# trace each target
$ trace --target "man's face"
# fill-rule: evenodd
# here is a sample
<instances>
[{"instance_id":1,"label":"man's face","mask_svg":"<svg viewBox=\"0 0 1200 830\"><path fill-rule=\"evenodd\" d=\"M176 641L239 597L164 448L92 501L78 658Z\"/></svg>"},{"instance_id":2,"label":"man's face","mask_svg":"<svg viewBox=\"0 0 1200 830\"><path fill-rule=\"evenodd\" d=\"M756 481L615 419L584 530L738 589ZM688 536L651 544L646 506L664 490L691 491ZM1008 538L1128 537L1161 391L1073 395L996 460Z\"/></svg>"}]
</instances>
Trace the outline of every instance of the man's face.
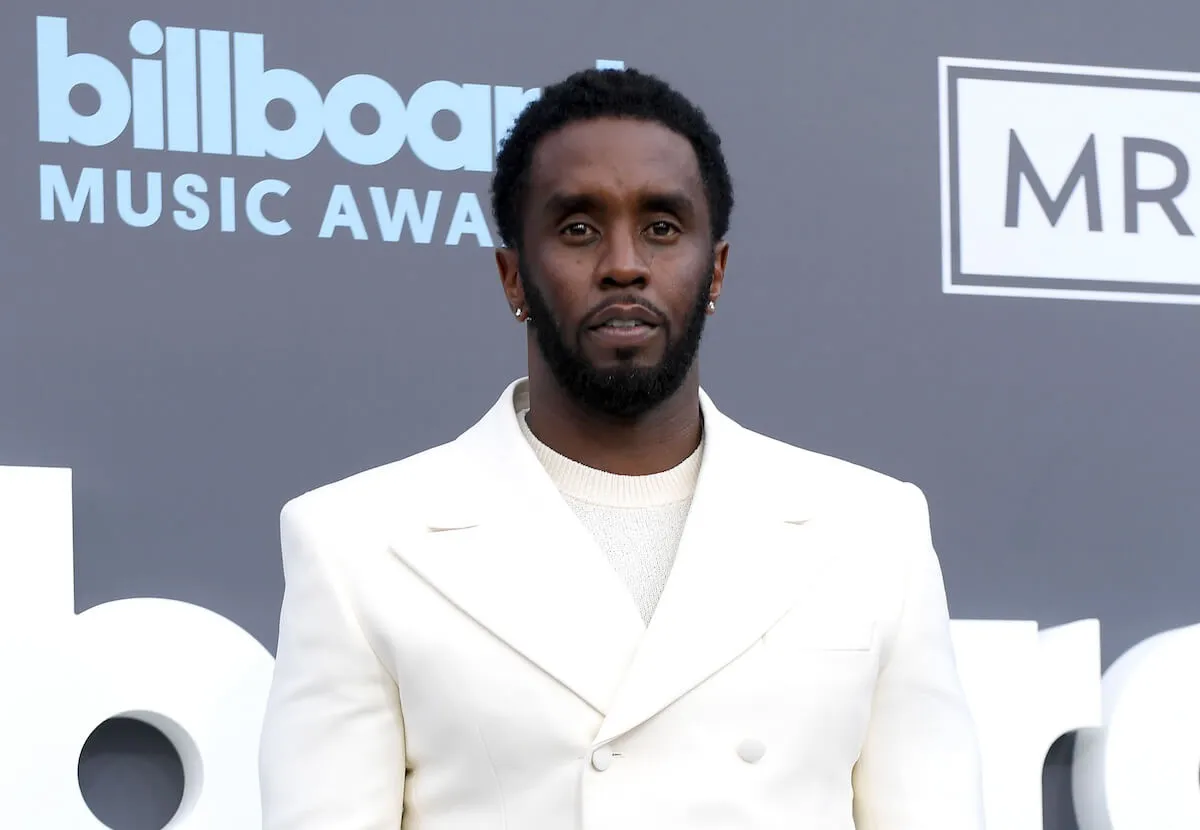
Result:
<instances>
[{"instance_id":1,"label":"man's face","mask_svg":"<svg viewBox=\"0 0 1200 830\"><path fill-rule=\"evenodd\" d=\"M646 121L607 118L574 123L542 139L534 153L526 199L520 257L500 258L509 300L528 311L540 356L560 386L582 406L616 417L635 417L657 407L679 389L694 366L709 301L720 293L726 253L725 243L713 246L706 193L691 143L664 126Z\"/></svg>"}]
</instances>

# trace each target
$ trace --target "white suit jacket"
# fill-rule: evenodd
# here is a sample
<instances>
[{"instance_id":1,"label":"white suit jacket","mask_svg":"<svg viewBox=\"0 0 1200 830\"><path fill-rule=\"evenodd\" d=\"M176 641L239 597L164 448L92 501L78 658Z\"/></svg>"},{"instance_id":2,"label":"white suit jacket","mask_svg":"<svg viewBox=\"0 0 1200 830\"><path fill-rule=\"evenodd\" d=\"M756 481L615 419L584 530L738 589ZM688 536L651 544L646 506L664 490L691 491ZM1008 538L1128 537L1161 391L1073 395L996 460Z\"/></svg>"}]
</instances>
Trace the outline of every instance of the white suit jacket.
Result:
<instances>
[{"instance_id":1,"label":"white suit jacket","mask_svg":"<svg viewBox=\"0 0 1200 830\"><path fill-rule=\"evenodd\" d=\"M697 488L673 570L648 628L626 587L550 481L519 429L514 402L526 388L517 380L475 426L448 444L309 492L289 502L280 514L285 589L275 673L262 740L260 766L265 830L978 830L983 826L977 738L956 673L941 571L930 538L926 502L917 487L755 434L722 415L703 394L705 445Z\"/></svg>"}]
</instances>

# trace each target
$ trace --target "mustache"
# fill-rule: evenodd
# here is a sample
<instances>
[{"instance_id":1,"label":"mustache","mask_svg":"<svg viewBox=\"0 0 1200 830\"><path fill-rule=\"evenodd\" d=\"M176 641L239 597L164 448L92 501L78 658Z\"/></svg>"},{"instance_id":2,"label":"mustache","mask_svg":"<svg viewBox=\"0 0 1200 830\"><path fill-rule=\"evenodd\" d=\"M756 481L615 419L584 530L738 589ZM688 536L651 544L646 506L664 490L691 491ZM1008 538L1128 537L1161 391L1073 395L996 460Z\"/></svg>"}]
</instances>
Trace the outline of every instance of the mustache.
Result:
<instances>
[{"instance_id":1,"label":"mustache","mask_svg":"<svg viewBox=\"0 0 1200 830\"><path fill-rule=\"evenodd\" d=\"M668 317L666 313L643 297L633 294L626 294L621 296L610 297L590 308L583 318L585 320L591 320L609 308L615 306L634 306L642 308L656 317L662 325L666 324Z\"/></svg>"}]
</instances>

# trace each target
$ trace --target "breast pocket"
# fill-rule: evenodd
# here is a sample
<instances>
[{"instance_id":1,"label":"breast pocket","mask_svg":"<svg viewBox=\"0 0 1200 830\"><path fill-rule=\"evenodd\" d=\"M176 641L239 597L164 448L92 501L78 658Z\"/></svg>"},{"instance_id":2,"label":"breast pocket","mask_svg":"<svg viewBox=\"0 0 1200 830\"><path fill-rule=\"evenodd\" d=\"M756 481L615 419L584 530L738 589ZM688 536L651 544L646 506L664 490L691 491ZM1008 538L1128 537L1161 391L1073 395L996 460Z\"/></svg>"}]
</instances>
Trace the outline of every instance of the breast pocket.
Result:
<instances>
[{"instance_id":1,"label":"breast pocket","mask_svg":"<svg viewBox=\"0 0 1200 830\"><path fill-rule=\"evenodd\" d=\"M869 652L874 648L876 637L876 623L874 619L843 613L824 613L794 609L763 635L762 642L771 651L782 649L821 652Z\"/></svg>"},{"instance_id":2,"label":"breast pocket","mask_svg":"<svg viewBox=\"0 0 1200 830\"><path fill-rule=\"evenodd\" d=\"M796 609L764 633L754 652L758 695L753 716L763 732L791 742L796 747L820 747L811 757L803 754L806 750L795 750L813 763L828 765L834 757L849 765L857 753L870 718L871 705L879 668L879 641L883 628L869 615L857 616L847 613L823 613L810 609Z\"/></svg>"}]
</instances>

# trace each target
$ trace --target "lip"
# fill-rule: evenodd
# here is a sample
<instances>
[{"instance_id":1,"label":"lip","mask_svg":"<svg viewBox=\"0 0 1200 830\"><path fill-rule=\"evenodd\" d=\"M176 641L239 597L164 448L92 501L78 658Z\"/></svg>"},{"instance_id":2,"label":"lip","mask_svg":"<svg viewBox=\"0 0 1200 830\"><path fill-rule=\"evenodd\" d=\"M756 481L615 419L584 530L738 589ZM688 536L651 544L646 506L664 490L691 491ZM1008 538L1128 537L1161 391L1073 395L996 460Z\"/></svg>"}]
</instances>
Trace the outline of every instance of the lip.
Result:
<instances>
[{"instance_id":1,"label":"lip","mask_svg":"<svg viewBox=\"0 0 1200 830\"><path fill-rule=\"evenodd\" d=\"M589 328L595 331L611 320L628 320L643 324L639 328L646 327L652 329L657 328L661 322L660 316L643 306L635 304L613 304L602 309L594 318ZM619 329L608 328L604 331L622 331Z\"/></svg>"},{"instance_id":2,"label":"lip","mask_svg":"<svg viewBox=\"0 0 1200 830\"><path fill-rule=\"evenodd\" d=\"M643 323L637 325L625 327L599 326L588 329L588 335L596 341L603 347L618 349L642 345L656 336L660 327Z\"/></svg>"}]
</instances>

